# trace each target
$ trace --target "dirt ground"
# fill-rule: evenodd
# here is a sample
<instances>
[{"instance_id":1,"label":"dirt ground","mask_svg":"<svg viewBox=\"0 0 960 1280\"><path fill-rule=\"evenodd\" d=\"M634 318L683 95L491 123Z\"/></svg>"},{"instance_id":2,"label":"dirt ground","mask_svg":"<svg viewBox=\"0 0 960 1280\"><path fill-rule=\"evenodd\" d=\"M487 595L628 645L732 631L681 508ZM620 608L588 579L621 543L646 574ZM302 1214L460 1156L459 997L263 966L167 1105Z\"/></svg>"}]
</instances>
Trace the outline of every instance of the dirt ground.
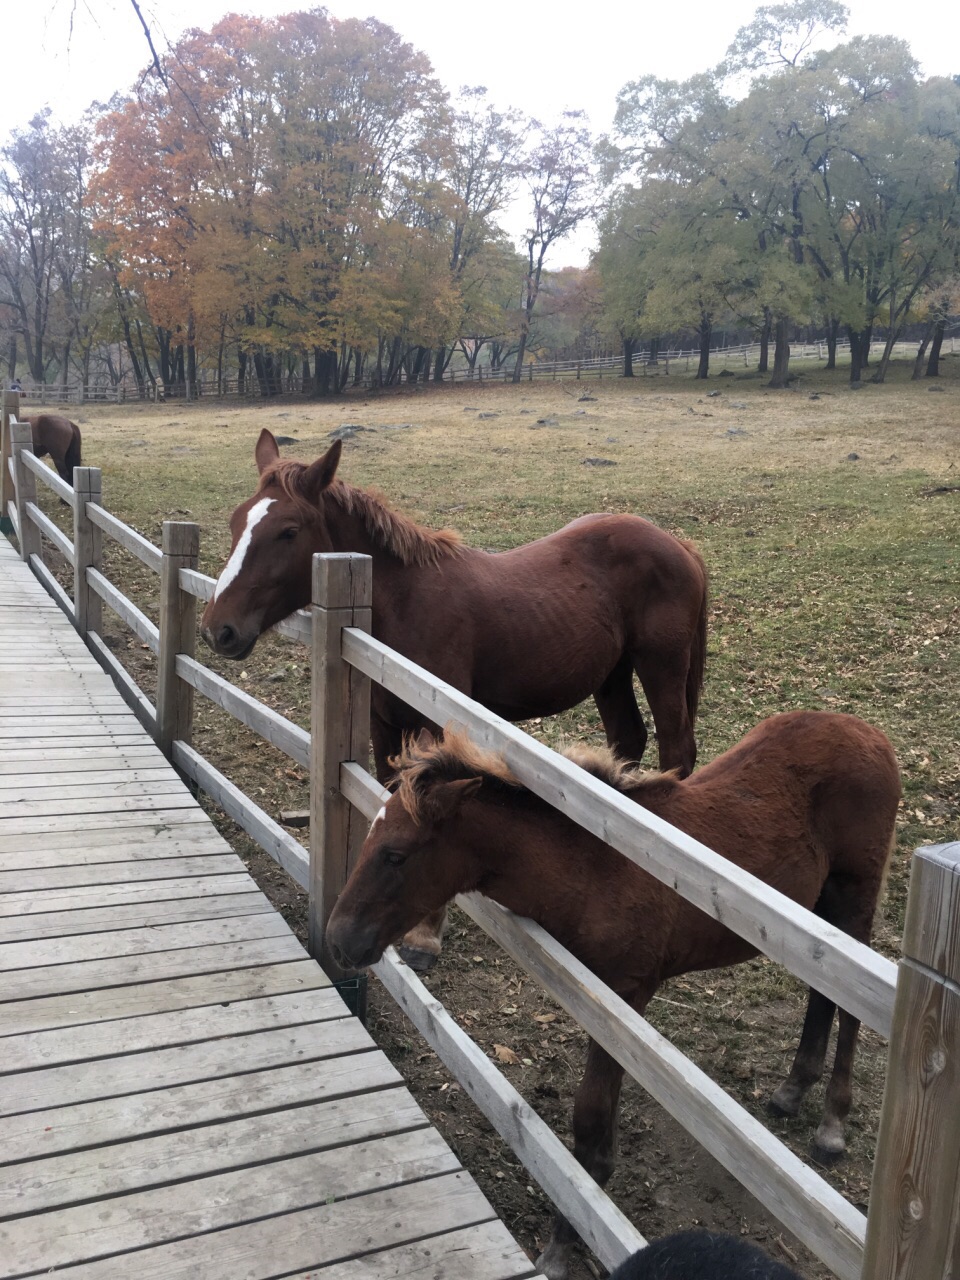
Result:
<instances>
[{"instance_id":1,"label":"dirt ground","mask_svg":"<svg viewBox=\"0 0 960 1280\"><path fill-rule=\"evenodd\" d=\"M202 569L216 574L228 549L227 516L254 489L253 445L261 426L295 438L283 451L309 460L329 445L331 432L352 423L341 469L343 479L381 488L400 509L432 526L453 525L473 544L496 550L530 540L587 511L634 511L699 544L712 574L709 668L698 730L701 761L711 759L767 714L803 705L856 712L887 731L901 760L905 793L893 870L874 941L885 954L897 955L911 850L956 835L960 813L958 676L960 504L960 354L933 387L895 368L887 385L848 391L842 371L828 375L809 365L791 391L774 393L742 368L704 384L678 376L582 383L412 390L325 402L86 407L79 414L87 465L101 465L106 506L157 542L163 518L194 519L202 525ZM648 1011L652 1022L805 1159L823 1094L817 1088L795 1122L766 1118L765 1100L790 1066L806 995L794 979L762 957L734 970L691 976L665 985ZM483 933L455 913L441 963L427 983L490 1057L503 1045L518 1059L501 1069L564 1139L584 1049L584 1034ZM745 1234L811 1279L830 1275L635 1084L627 1083L622 1111L620 1159L609 1194L650 1238L694 1224ZM521 1243L535 1256L546 1236L547 1200L375 981L371 982L369 1028ZM305 772L205 702L196 709L195 746L271 813L308 806ZM885 1065L885 1042L868 1030L862 1034L846 1160L824 1175L859 1207L866 1209ZM247 691L307 727L309 723L309 659L295 643L269 635L241 665L209 661ZM213 816L290 923L304 936L305 900L294 884L227 819ZM603 740L592 703L525 728L551 744ZM117 548L108 550L108 574L154 619L159 580ZM109 643L152 696L153 656L115 620L104 627ZM575 1263L574 1280L604 1274L586 1253Z\"/></svg>"}]
</instances>

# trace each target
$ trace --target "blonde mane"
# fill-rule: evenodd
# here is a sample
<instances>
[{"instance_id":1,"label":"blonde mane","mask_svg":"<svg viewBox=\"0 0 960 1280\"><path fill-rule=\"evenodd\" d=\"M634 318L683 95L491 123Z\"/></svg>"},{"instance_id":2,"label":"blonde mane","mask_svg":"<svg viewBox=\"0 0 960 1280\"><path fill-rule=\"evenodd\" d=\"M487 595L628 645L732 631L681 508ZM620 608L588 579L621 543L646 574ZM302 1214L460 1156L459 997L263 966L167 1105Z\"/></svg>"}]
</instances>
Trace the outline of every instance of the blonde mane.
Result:
<instances>
[{"instance_id":1,"label":"blonde mane","mask_svg":"<svg viewBox=\"0 0 960 1280\"><path fill-rule=\"evenodd\" d=\"M438 784L477 778L497 789L533 795L515 776L500 754L477 747L463 730L454 726L447 726L442 739L425 744L411 738L407 740L401 753L390 762L396 771L397 793L406 812L418 826L429 815L429 792ZM660 787L666 780L677 782L675 773L646 772L619 760L610 748L574 744L561 752L567 759L621 793L630 793L650 787Z\"/></svg>"},{"instance_id":2,"label":"blonde mane","mask_svg":"<svg viewBox=\"0 0 960 1280\"><path fill-rule=\"evenodd\" d=\"M335 479L324 492L346 515L355 515L361 520L368 534L385 550L396 556L403 564L425 566L435 564L445 556L459 554L462 548L461 536L453 530L435 530L419 525L410 518L391 508L386 498L378 493L360 489ZM316 508L303 493L301 481L307 465L292 459L279 459L263 471L257 491L258 495L273 483L305 515L315 514Z\"/></svg>"}]
</instances>

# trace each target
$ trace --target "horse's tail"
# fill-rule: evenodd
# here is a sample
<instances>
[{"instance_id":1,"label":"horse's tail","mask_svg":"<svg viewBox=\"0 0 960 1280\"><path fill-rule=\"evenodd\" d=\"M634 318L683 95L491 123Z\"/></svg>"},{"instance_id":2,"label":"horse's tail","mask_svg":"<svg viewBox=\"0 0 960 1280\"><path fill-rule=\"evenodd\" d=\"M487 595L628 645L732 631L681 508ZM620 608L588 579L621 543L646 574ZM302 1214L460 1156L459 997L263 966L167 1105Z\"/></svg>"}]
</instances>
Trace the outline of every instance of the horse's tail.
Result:
<instances>
[{"instance_id":1,"label":"horse's tail","mask_svg":"<svg viewBox=\"0 0 960 1280\"><path fill-rule=\"evenodd\" d=\"M701 583L701 595L700 606L695 630L690 647L690 661L686 685L686 700L688 715L692 727L695 723L698 711L700 696L703 687L706 661L708 598L708 574L705 562L698 548L691 542L683 540L682 544L696 564Z\"/></svg>"},{"instance_id":2,"label":"horse's tail","mask_svg":"<svg viewBox=\"0 0 960 1280\"><path fill-rule=\"evenodd\" d=\"M82 465L81 456L81 433L76 424L71 423L72 431L72 437L71 442L66 451L64 459L64 467L67 473L66 478L71 485L73 481L73 469Z\"/></svg>"}]
</instances>

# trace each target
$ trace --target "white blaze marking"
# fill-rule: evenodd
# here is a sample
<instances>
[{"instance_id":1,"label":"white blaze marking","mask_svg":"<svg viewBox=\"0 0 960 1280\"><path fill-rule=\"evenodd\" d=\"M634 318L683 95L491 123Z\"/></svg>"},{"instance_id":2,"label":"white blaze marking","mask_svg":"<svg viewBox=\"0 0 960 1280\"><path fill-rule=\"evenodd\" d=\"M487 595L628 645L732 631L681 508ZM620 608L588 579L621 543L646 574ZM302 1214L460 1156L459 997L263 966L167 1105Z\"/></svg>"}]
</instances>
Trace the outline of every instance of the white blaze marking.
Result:
<instances>
[{"instance_id":1,"label":"white blaze marking","mask_svg":"<svg viewBox=\"0 0 960 1280\"><path fill-rule=\"evenodd\" d=\"M241 571L245 557L251 542L253 530L266 514L269 508L276 500L271 498L265 498L258 501L248 512L246 526L216 584L213 595L214 601L232 583Z\"/></svg>"},{"instance_id":2,"label":"white blaze marking","mask_svg":"<svg viewBox=\"0 0 960 1280\"><path fill-rule=\"evenodd\" d=\"M371 830L381 821L385 819L386 814L386 810L385 806L382 806L371 824Z\"/></svg>"}]
</instances>

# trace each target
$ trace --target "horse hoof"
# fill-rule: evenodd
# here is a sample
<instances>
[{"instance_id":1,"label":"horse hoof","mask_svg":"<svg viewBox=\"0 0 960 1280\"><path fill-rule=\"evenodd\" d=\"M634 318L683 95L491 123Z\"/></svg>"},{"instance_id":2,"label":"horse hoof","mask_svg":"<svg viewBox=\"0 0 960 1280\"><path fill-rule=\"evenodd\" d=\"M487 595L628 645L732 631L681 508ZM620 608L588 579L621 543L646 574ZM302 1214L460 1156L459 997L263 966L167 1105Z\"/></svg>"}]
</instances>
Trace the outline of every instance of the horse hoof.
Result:
<instances>
[{"instance_id":1,"label":"horse hoof","mask_svg":"<svg viewBox=\"0 0 960 1280\"><path fill-rule=\"evenodd\" d=\"M831 1168L837 1165L843 1158L845 1154L845 1144L838 1148L825 1146L815 1138L811 1143L810 1152L814 1162L825 1168Z\"/></svg>"},{"instance_id":2,"label":"horse hoof","mask_svg":"<svg viewBox=\"0 0 960 1280\"><path fill-rule=\"evenodd\" d=\"M786 1091L783 1085L772 1094L767 1103L767 1109L768 1113L779 1118L794 1118L799 1114L801 1098L790 1091Z\"/></svg>"},{"instance_id":3,"label":"horse hoof","mask_svg":"<svg viewBox=\"0 0 960 1280\"><path fill-rule=\"evenodd\" d=\"M435 966L439 957L433 953L401 945L398 951L399 956L403 962L416 972L425 973L431 971Z\"/></svg>"},{"instance_id":4,"label":"horse hoof","mask_svg":"<svg viewBox=\"0 0 960 1280\"><path fill-rule=\"evenodd\" d=\"M537 1260L537 1270L548 1280L566 1280L569 1272L569 1251L568 1247L551 1242Z\"/></svg>"}]
</instances>

